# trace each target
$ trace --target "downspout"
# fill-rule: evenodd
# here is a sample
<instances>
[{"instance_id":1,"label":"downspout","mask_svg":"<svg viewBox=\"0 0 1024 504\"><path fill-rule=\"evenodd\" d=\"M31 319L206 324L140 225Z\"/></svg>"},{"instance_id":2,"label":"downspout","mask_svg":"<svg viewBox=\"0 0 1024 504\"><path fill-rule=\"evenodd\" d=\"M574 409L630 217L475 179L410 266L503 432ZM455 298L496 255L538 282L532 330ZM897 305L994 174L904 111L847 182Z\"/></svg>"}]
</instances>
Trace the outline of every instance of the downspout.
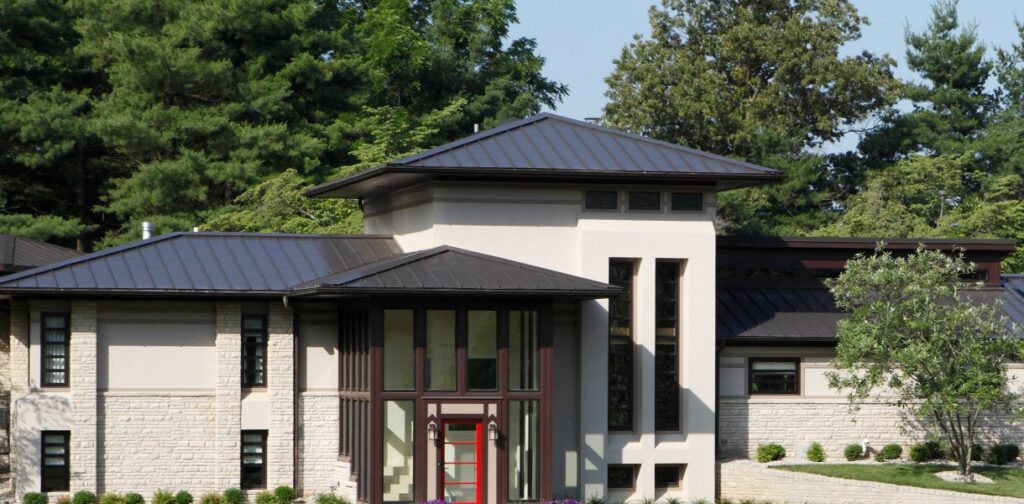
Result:
<instances>
[{"instance_id":1,"label":"downspout","mask_svg":"<svg viewBox=\"0 0 1024 504\"><path fill-rule=\"evenodd\" d=\"M284 307L291 310L293 315L293 426L293 482L292 487L295 491L297 495L302 495L302 490L299 486L299 430L300 426L299 417L299 362L300 348L299 313L294 308L290 306L288 295L282 295L282 303Z\"/></svg>"}]
</instances>

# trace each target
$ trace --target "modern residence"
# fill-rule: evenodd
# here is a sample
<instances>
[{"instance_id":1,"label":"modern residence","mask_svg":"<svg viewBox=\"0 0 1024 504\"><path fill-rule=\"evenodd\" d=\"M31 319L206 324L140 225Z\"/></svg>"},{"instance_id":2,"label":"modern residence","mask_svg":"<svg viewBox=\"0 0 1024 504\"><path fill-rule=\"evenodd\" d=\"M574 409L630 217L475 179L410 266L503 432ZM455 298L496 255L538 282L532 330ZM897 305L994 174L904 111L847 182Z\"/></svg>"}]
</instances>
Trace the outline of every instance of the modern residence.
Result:
<instances>
[{"instance_id":1,"label":"modern residence","mask_svg":"<svg viewBox=\"0 0 1024 504\"><path fill-rule=\"evenodd\" d=\"M441 497L459 503L535 502L557 496L714 498L717 456L744 455L765 439L794 450L815 439L830 449L869 436L880 441L901 437L891 418L852 425L841 398L827 391L821 377L833 344L838 313L820 280L836 274L853 253L874 249L874 240L717 239L714 212L717 192L780 180L781 172L549 114L539 114L309 190L310 197L357 198L365 215L366 236L174 232L0 278L0 294L9 295L13 470L16 494L42 490L52 497L79 490L152 493L159 489L187 489L196 495L238 486L250 493L287 484L305 496L331 491L365 503L417 502ZM1005 298L1007 313L1019 319L1024 308L1019 283L1003 287L998 262L1013 249L1012 241L927 242L930 248L963 246L980 267L986 299ZM915 242L891 242L899 250L913 250Z\"/></svg>"}]
</instances>

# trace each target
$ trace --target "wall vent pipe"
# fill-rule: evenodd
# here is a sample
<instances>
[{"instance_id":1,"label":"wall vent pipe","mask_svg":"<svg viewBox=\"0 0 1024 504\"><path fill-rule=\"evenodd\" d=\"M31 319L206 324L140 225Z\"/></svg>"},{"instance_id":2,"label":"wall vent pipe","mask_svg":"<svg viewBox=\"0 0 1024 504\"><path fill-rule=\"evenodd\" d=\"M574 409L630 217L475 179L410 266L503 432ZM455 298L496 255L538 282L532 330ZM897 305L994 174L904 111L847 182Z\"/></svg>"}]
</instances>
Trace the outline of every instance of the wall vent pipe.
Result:
<instances>
[{"instance_id":1,"label":"wall vent pipe","mask_svg":"<svg viewBox=\"0 0 1024 504\"><path fill-rule=\"evenodd\" d=\"M141 226L142 232L142 239L147 240L151 238L152 234L152 224L148 221L144 221Z\"/></svg>"}]
</instances>

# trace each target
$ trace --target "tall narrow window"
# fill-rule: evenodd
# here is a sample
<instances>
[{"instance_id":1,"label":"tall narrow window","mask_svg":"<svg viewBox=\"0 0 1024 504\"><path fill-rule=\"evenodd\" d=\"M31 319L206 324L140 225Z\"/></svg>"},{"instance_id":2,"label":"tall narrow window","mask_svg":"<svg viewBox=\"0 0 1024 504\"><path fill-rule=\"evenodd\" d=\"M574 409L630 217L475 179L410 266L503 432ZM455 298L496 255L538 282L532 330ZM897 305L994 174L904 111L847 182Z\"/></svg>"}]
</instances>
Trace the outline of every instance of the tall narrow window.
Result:
<instances>
[{"instance_id":1,"label":"tall narrow window","mask_svg":"<svg viewBox=\"0 0 1024 504\"><path fill-rule=\"evenodd\" d=\"M266 386L267 327L265 315L243 315L242 320L242 387L262 387Z\"/></svg>"},{"instance_id":2,"label":"tall narrow window","mask_svg":"<svg viewBox=\"0 0 1024 504\"><path fill-rule=\"evenodd\" d=\"M240 485L242 489L260 489L266 487L266 446L267 430L242 430L241 435L241 478Z\"/></svg>"},{"instance_id":3,"label":"tall narrow window","mask_svg":"<svg viewBox=\"0 0 1024 504\"><path fill-rule=\"evenodd\" d=\"M678 350L679 346L678 328L680 263L675 261L659 261L656 266L655 291L656 328L655 361L655 429L663 431L678 431L680 427L680 410L679 405L680 397L678 364L679 360Z\"/></svg>"},{"instance_id":4,"label":"tall narrow window","mask_svg":"<svg viewBox=\"0 0 1024 504\"><path fill-rule=\"evenodd\" d=\"M469 390L497 390L497 312L470 310L467 316L468 341L467 386Z\"/></svg>"},{"instance_id":5,"label":"tall narrow window","mask_svg":"<svg viewBox=\"0 0 1024 504\"><path fill-rule=\"evenodd\" d=\"M413 310L384 310L384 340L383 344L384 364L384 390L408 391L415 389L414 315Z\"/></svg>"},{"instance_id":6,"label":"tall narrow window","mask_svg":"<svg viewBox=\"0 0 1024 504\"><path fill-rule=\"evenodd\" d=\"M415 412L413 400L393 401L384 401L383 436L384 441L383 452L383 499L384 503L397 502L412 502L414 498L414 438Z\"/></svg>"},{"instance_id":7,"label":"tall narrow window","mask_svg":"<svg viewBox=\"0 0 1024 504\"><path fill-rule=\"evenodd\" d=\"M538 461L538 424L539 418L537 401L529 400L520 401L513 400L509 402L508 453L508 466L509 474L508 483L509 501L535 501L538 497Z\"/></svg>"},{"instance_id":8,"label":"tall narrow window","mask_svg":"<svg viewBox=\"0 0 1024 504\"><path fill-rule=\"evenodd\" d=\"M623 294L609 298L608 405L608 430L613 431L633 431L634 360L634 353L632 329L633 321L633 282L635 262L626 260L612 260L609 265L609 283L623 289Z\"/></svg>"},{"instance_id":9,"label":"tall narrow window","mask_svg":"<svg viewBox=\"0 0 1024 504\"><path fill-rule=\"evenodd\" d=\"M70 462L69 452L70 442L70 431L42 431L42 452L43 456L41 490L42 492L59 491L68 491L70 476L69 466Z\"/></svg>"},{"instance_id":10,"label":"tall narrow window","mask_svg":"<svg viewBox=\"0 0 1024 504\"><path fill-rule=\"evenodd\" d=\"M509 390L519 391L528 390L538 390L538 319L539 315L537 311L524 311L510 310L509 315Z\"/></svg>"},{"instance_id":11,"label":"tall narrow window","mask_svg":"<svg viewBox=\"0 0 1024 504\"><path fill-rule=\"evenodd\" d=\"M42 385L47 386L67 386L69 382L69 368L70 338L69 315L65 313L48 313L42 315L43 335L43 341Z\"/></svg>"},{"instance_id":12,"label":"tall narrow window","mask_svg":"<svg viewBox=\"0 0 1024 504\"><path fill-rule=\"evenodd\" d=\"M455 310L427 310L426 315L426 389L433 391L455 391L457 371L456 364L456 333Z\"/></svg>"}]
</instances>

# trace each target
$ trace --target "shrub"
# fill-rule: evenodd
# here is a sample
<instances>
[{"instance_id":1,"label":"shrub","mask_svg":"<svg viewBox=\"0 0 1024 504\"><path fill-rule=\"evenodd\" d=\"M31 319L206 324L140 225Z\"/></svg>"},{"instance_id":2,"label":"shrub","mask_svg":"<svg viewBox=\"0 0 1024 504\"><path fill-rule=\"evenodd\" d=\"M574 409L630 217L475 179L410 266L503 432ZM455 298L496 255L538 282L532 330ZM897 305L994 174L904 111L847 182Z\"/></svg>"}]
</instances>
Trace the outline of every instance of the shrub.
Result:
<instances>
[{"instance_id":1,"label":"shrub","mask_svg":"<svg viewBox=\"0 0 1024 504\"><path fill-rule=\"evenodd\" d=\"M95 493L83 490L75 493L72 499L72 504L97 504L97 497Z\"/></svg>"},{"instance_id":2,"label":"shrub","mask_svg":"<svg viewBox=\"0 0 1024 504\"><path fill-rule=\"evenodd\" d=\"M296 494L294 490L289 486L280 486L275 488L273 492L274 495L278 504L291 504L296 498Z\"/></svg>"},{"instance_id":3,"label":"shrub","mask_svg":"<svg viewBox=\"0 0 1024 504\"><path fill-rule=\"evenodd\" d=\"M168 491L159 490L154 493L151 504L175 504L174 495Z\"/></svg>"},{"instance_id":4,"label":"shrub","mask_svg":"<svg viewBox=\"0 0 1024 504\"><path fill-rule=\"evenodd\" d=\"M30 492L23 495L23 504L47 504L47 497L40 493L34 492Z\"/></svg>"},{"instance_id":5,"label":"shrub","mask_svg":"<svg viewBox=\"0 0 1024 504\"><path fill-rule=\"evenodd\" d=\"M809 447L807 451L807 459L813 462L824 462L825 458L825 454L823 448L821 444L817 442L812 442Z\"/></svg>"},{"instance_id":6,"label":"shrub","mask_svg":"<svg viewBox=\"0 0 1024 504\"><path fill-rule=\"evenodd\" d=\"M586 499L586 504L605 504L605 501L601 498L595 495L592 495Z\"/></svg>"},{"instance_id":7,"label":"shrub","mask_svg":"<svg viewBox=\"0 0 1024 504\"><path fill-rule=\"evenodd\" d=\"M124 501L123 499L124 504L145 504L145 500L144 500L143 496L137 493L128 493L124 495Z\"/></svg>"},{"instance_id":8,"label":"shrub","mask_svg":"<svg viewBox=\"0 0 1024 504\"><path fill-rule=\"evenodd\" d=\"M106 493L101 495L99 499L99 504L124 504L124 499L121 495L114 493Z\"/></svg>"},{"instance_id":9,"label":"shrub","mask_svg":"<svg viewBox=\"0 0 1024 504\"><path fill-rule=\"evenodd\" d=\"M902 449L900 445L896 444L887 444L880 450L879 455L881 459L886 461L899 459L902 454Z\"/></svg>"},{"instance_id":10,"label":"shrub","mask_svg":"<svg viewBox=\"0 0 1024 504\"><path fill-rule=\"evenodd\" d=\"M320 494L316 496L315 501L316 504L351 504L346 498L336 496L332 494Z\"/></svg>"},{"instance_id":11,"label":"shrub","mask_svg":"<svg viewBox=\"0 0 1024 504\"><path fill-rule=\"evenodd\" d=\"M223 492L222 500L223 504L245 504L245 498L243 493L240 489L236 488L229 488Z\"/></svg>"},{"instance_id":12,"label":"shrub","mask_svg":"<svg viewBox=\"0 0 1024 504\"><path fill-rule=\"evenodd\" d=\"M971 461L980 461L984 458L982 456L983 454L983 447L979 444L976 443L972 445L971 456Z\"/></svg>"},{"instance_id":13,"label":"shrub","mask_svg":"<svg viewBox=\"0 0 1024 504\"><path fill-rule=\"evenodd\" d=\"M66 495L61 495L57 500L57 504L71 504L71 499L70 497Z\"/></svg>"},{"instance_id":14,"label":"shrub","mask_svg":"<svg viewBox=\"0 0 1024 504\"><path fill-rule=\"evenodd\" d=\"M780 460L786 456L786 450L779 444L772 443L770 444L760 445L757 450L757 462L764 463Z\"/></svg>"},{"instance_id":15,"label":"shrub","mask_svg":"<svg viewBox=\"0 0 1024 504\"><path fill-rule=\"evenodd\" d=\"M1017 459L1020 454L1020 450L1018 446L1014 444L997 444L992 446L989 450L987 458L987 462L997 465L1004 465Z\"/></svg>"},{"instance_id":16,"label":"shrub","mask_svg":"<svg viewBox=\"0 0 1024 504\"><path fill-rule=\"evenodd\" d=\"M854 461L862 459L864 456L864 452L863 447L859 444L849 444L844 450L844 456L847 461Z\"/></svg>"},{"instance_id":17,"label":"shrub","mask_svg":"<svg viewBox=\"0 0 1024 504\"><path fill-rule=\"evenodd\" d=\"M915 444L911 446L909 455L911 460L915 462L924 462L940 458L943 456L943 450L941 444L936 441L927 441L929 442Z\"/></svg>"},{"instance_id":18,"label":"shrub","mask_svg":"<svg viewBox=\"0 0 1024 504\"><path fill-rule=\"evenodd\" d=\"M178 492L174 496L174 504L191 504L195 501L193 497L189 492L183 490Z\"/></svg>"},{"instance_id":19,"label":"shrub","mask_svg":"<svg viewBox=\"0 0 1024 504\"><path fill-rule=\"evenodd\" d=\"M200 504L222 504L222 498L220 494L212 493L206 493L200 497Z\"/></svg>"},{"instance_id":20,"label":"shrub","mask_svg":"<svg viewBox=\"0 0 1024 504\"><path fill-rule=\"evenodd\" d=\"M277 500L275 496L271 492L267 491L261 491L256 497L255 504L277 504Z\"/></svg>"}]
</instances>

